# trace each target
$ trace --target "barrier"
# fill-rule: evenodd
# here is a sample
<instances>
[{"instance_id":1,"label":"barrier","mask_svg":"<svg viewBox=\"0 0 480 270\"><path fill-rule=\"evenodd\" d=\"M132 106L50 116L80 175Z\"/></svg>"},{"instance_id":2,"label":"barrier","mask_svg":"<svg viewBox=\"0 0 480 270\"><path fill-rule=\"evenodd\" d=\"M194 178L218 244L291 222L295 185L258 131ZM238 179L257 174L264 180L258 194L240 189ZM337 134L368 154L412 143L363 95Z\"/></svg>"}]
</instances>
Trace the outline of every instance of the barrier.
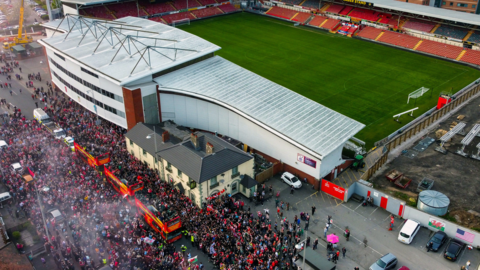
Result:
<instances>
[{"instance_id":1,"label":"barrier","mask_svg":"<svg viewBox=\"0 0 480 270\"><path fill-rule=\"evenodd\" d=\"M345 195L346 193L344 188L337 185L324 179L322 179L321 187L321 191L322 191L334 197L343 201L345 200Z\"/></svg>"}]
</instances>

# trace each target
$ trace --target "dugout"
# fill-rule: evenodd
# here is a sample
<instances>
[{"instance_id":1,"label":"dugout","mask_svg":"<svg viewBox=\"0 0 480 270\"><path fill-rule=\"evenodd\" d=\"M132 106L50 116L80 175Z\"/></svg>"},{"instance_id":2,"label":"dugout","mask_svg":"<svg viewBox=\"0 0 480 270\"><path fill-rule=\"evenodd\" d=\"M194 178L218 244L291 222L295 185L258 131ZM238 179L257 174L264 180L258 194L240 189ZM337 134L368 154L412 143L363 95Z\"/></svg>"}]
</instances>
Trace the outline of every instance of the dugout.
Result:
<instances>
[{"instance_id":1,"label":"dugout","mask_svg":"<svg viewBox=\"0 0 480 270\"><path fill-rule=\"evenodd\" d=\"M319 254L312 249L306 248L305 251L302 251L298 253L299 257L301 257L301 262L296 266L301 266L303 262L303 256L305 256L305 263L311 267L311 268L319 270L334 270L336 269L336 265L323 256L319 256Z\"/></svg>"}]
</instances>

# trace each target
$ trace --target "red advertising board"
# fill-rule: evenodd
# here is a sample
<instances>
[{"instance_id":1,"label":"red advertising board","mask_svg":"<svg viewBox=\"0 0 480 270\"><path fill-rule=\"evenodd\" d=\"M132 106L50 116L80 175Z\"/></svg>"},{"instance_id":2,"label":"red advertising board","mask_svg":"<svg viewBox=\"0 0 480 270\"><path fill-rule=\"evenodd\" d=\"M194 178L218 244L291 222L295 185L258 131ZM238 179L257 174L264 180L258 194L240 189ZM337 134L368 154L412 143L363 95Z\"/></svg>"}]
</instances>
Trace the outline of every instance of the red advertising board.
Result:
<instances>
[{"instance_id":1,"label":"red advertising board","mask_svg":"<svg viewBox=\"0 0 480 270\"><path fill-rule=\"evenodd\" d=\"M344 201L345 195L345 189L328 181L324 179L322 179L322 181L321 190L326 193L330 195L343 201Z\"/></svg>"}]
</instances>

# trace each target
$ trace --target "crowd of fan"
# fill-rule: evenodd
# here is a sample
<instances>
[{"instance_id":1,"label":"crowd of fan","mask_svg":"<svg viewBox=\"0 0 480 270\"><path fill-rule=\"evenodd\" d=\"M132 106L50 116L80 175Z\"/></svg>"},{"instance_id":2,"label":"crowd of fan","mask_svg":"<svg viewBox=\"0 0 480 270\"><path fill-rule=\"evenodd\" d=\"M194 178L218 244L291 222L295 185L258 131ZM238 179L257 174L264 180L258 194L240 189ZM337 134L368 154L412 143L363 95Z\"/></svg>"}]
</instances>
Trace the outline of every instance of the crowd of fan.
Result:
<instances>
[{"instance_id":1,"label":"crowd of fan","mask_svg":"<svg viewBox=\"0 0 480 270\"><path fill-rule=\"evenodd\" d=\"M186 196L166 182L160 180L158 174L127 152L124 137L125 130L105 121L96 126L95 115L63 96L51 93L44 109L53 119L60 126L92 155L97 156L107 152L111 154L111 162L106 165L119 179L127 179L129 185L139 180L143 181L144 189L141 197L145 205L151 205L163 211L180 215L184 233L191 245L186 252L177 250L174 245L165 243L160 235L147 225L132 206L112 189L102 173L92 169L68 148L62 141L48 135L46 130L35 121L29 121L18 111L0 129L0 139L7 141L9 148L1 151L2 168L5 173L3 180L15 198L16 207L20 207L40 232L44 234L42 217L36 194L40 194L43 210L57 208L68 217L64 222L56 222L47 218L50 237L42 236L59 269L72 269L76 263L83 269L94 269L103 264L108 264L115 269L203 269L203 263L188 264L187 259L199 250L207 254L211 263L220 269L253 269L257 270L278 269L294 269L298 244L301 240L302 230L297 220L289 222L285 219L272 223L269 214L254 214L249 209L243 209L243 203L225 194L204 202L201 210ZM22 165L35 171L35 186L24 182L21 176L10 173L9 164L20 161ZM156 241L146 241L148 237Z\"/></svg>"}]
</instances>

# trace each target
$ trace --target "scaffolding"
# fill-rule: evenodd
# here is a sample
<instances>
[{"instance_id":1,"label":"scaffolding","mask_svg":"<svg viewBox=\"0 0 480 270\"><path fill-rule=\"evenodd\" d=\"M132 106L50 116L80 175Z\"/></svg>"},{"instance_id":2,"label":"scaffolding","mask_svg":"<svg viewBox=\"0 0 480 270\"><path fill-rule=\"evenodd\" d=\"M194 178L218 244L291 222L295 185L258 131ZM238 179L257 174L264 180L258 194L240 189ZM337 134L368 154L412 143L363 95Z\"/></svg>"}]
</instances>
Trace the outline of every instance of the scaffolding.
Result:
<instances>
[{"instance_id":1,"label":"scaffolding","mask_svg":"<svg viewBox=\"0 0 480 270\"><path fill-rule=\"evenodd\" d=\"M197 50L180 48L175 47L178 40L153 37L161 34L156 32L143 30L142 26L131 25L121 21L112 21L97 19L87 18L80 15L67 14L60 22L54 32L53 37L63 23L66 22L68 29L64 38L65 41L73 31L79 31L81 37L77 45L79 47L87 35L92 35L98 44L92 52L92 55L96 53L100 45L106 41L116 51L109 64L112 64L122 49L127 53L130 58L137 55L140 56L130 73L131 76L142 59L151 70L152 66L151 54L155 53L164 56L172 61L176 61L178 51L183 51L198 52ZM173 42L173 46L160 46L156 43L163 41ZM174 51L174 56L169 56L160 50L170 50Z\"/></svg>"},{"instance_id":2,"label":"scaffolding","mask_svg":"<svg viewBox=\"0 0 480 270\"><path fill-rule=\"evenodd\" d=\"M440 144L439 146L435 148L435 150L444 154L447 154L447 150L444 148L444 144L452 138L458 133L459 134L461 134L465 132L464 129L466 125L466 123L464 122L460 122L454 127L440 138Z\"/></svg>"}]
</instances>

